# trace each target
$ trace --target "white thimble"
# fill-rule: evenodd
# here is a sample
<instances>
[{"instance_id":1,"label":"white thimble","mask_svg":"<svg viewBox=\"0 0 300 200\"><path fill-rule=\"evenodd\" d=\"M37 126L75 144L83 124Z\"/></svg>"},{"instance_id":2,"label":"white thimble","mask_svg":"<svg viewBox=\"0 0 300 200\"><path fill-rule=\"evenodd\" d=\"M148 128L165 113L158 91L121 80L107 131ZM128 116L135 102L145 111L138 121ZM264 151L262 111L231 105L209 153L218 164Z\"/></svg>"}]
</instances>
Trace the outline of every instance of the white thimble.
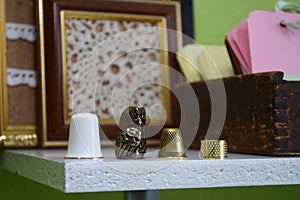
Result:
<instances>
[{"instance_id":1,"label":"white thimble","mask_svg":"<svg viewBox=\"0 0 300 200\"><path fill-rule=\"evenodd\" d=\"M99 127L98 119L96 115L89 113L77 113L79 114L74 114L71 118L69 133L69 137L68 148L65 158L70 159L95 159L103 157L101 150L100 142Z\"/></svg>"}]
</instances>

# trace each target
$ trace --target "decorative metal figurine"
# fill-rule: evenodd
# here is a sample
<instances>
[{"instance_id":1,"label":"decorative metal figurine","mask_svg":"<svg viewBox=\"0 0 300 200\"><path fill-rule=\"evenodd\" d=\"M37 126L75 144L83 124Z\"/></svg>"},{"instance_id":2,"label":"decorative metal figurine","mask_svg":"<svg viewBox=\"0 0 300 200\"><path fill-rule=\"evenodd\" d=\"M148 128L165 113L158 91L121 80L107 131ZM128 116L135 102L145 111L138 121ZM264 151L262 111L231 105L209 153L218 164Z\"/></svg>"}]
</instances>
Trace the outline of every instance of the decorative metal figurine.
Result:
<instances>
[{"instance_id":1,"label":"decorative metal figurine","mask_svg":"<svg viewBox=\"0 0 300 200\"><path fill-rule=\"evenodd\" d=\"M146 152L146 141L144 129L144 126L146 122L146 113L144 107L135 107L131 106L126 108L121 115L120 119L119 128L119 133L117 137L115 145L116 145L115 152L116 157L120 159L138 159L143 157Z\"/></svg>"}]
</instances>

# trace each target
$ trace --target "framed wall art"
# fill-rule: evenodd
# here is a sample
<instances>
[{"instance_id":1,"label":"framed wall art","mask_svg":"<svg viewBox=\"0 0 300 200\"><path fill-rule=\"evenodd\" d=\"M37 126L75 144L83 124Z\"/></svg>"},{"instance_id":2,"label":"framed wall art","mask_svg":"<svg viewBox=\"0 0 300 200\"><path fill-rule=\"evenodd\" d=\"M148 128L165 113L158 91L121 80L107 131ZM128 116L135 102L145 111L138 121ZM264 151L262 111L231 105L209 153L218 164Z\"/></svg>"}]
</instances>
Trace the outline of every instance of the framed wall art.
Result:
<instances>
[{"instance_id":1,"label":"framed wall art","mask_svg":"<svg viewBox=\"0 0 300 200\"><path fill-rule=\"evenodd\" d=\"M74 113L85 112L93 113L98 116L101 129L101 142L109 144L116 136L118 132L118 120L122 111L129 105L144 106L151 117L151 125L148 129L156 130L160 127L172 124L172 93L167 89L174 80L169 74L168 66L176 69L175 54L170 52L168 48L173 48L173 52L182 44L180 38L168 38L167 29L181 31L180 1L121 1L69 0L38 0L39 35L39 65L40 82L39 97L40 111L38 116L41 135L41 144L46 147L55 146L65 146L67 142L70 118ZM147 136L153 143L159 138L159 134Z\"/></svg>"},{"instance_id":2,"label":"framed wall art","mask_svg":"<svg viewBox=\"0 0 300 200\"><path fill-rule=\"evenodd\" d=\"M6 1L4 0L0 2L0 24L1 28L0 37L0 102L0 138L3 142L5 147L35 147L38 143L36 131L36 107L37 103L36 96L37 91L36 58L36 45L35 22L35 1L31 0L12 0Z\"/></svg>"}]
</instances>

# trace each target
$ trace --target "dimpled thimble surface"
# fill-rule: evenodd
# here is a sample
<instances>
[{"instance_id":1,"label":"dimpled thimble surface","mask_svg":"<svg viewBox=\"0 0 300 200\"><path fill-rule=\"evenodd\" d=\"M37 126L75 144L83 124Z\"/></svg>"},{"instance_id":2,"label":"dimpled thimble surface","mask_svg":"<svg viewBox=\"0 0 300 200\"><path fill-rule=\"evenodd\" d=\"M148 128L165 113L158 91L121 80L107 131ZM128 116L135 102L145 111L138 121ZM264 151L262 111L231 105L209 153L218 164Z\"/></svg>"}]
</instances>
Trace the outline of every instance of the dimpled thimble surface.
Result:
<instances>
[{"instance_id":1,"label":"dimpled thimble surface","mask_svg":"<svg viewBox=\"0 0 300 200\"><path fill-rule=\"evenodd\" d=\"M216 158L223 159L227 157L227 142L224 140L201 140L200 157L203 158Z\"/></svg>"},{"instance_id":2,"label":"dimpled thimble surface","mask_svg":"<svg viewBox=\"0 0 300 200\"><path fill-rule=\"evenodd\" d=\"M165 128L162 133L160 141L160 146L158 154L158 158L175 159L185 159L186 157L183 143L183 139L180 130L177 128Z\"/></svg>"}]
</instances>

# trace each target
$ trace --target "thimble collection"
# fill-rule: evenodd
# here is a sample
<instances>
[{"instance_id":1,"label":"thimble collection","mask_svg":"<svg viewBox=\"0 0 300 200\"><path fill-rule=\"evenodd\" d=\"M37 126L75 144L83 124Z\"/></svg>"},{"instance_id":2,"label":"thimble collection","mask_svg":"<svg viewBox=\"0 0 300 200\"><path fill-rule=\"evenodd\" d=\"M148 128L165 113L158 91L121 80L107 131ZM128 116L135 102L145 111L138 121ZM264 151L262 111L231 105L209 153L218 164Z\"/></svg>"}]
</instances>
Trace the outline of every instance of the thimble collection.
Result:
<instances>
[{"instance_id":1,"label":"thimble collection","mask_svg":"<svg viewBox=\"0 0 300 200\"><path fill-rule=\"evenodd\" d=\"M146 112L144 107L139 107L129 106L121 114L119 125L119 132L116 139L115 146L115 156L119 159L139 159L143 158L147 148L146 143L146 137L144 127L146 123ZM96 115L89 113L79 113L72 116L70 126L68 150L65 159L94 159L103 158L100 146L100 139L99 134L98 119ZM179 160L188 158L186 157L183 138L181 131L177 128L164 128L161 135L159 149L157 157L160 159L175 159ZM223 159L227 157L227 142L224 140L201 140L200 154L200 158L204 159L208 158Z\"/></svg>"}]
</instances>

